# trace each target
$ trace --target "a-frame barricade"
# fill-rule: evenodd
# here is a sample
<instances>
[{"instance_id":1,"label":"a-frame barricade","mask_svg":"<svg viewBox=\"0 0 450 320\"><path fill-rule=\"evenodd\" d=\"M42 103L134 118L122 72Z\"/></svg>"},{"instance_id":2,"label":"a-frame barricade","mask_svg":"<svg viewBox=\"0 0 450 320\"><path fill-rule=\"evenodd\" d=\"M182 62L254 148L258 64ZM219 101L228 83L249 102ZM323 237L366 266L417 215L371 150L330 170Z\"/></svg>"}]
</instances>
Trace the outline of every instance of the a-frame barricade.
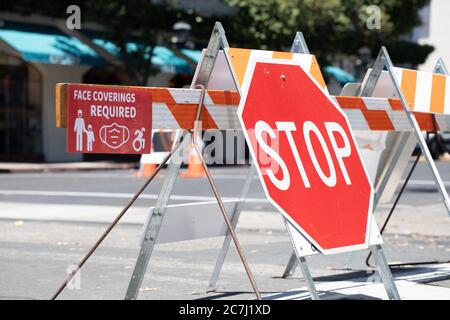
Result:
<instances>
[{"instance_id":1,"label":"a-frame barricade","mask_svg":"<svg viewBox=\"0 0 450 320\"><path fill-rule=\"evenodd\" d=\"M423 138L421 131L433 132L448 129L448 115L444 115L444 106L435 114L426 114L414 113L410 106L415 103L404 100L400 94L402 86L392 80L399 74L391 71L395 70L385 48L382 48L373 68L368 71L362 84L354 86L349 90L344 89L340 96L372 97L377 87L378 82L384 82L381 86L385 90L378 90L376 97L382 97L391 99L400 97L401 104L409 106L406 112L402 109L403 113L401 118L391 110L388 111L393 125L397 130L391 131L392 137L388 139L384 159L381 159L374 187L375 191L374 212L381 201L385 201L393 196L406 169L413 150L418 142L427 163L432 171L435 183L448 213L450 214L448 196L439 173L429 152L426 142ZM298 260L293 252L282 275L286 278L293 275L298 264ZM433 71L434 74L449 75L444 62L440 57ZM344 268L347 268L354 253L348 253L344 263ZM419 90L431 90L431 86L427 88L415 88L415 93ZM403 69L410 74L416 74L418 71ZM421 111L431 113L431 109L424 109ZM420 119L420 124L416 119L416 114ZM385 89L391 85L390 91ZM374 253L370 252L368 258ZM400 110L397 105L396 111ZM433 92L428 94L432 96Z\"/></svg>"},{"instance_id":2,"label":"a-frame barricade","mask_svg":"<svg viewBox=\"0 0 450 320\"><path fill-rule=\"evenodd\" d=\"M373 231L371 237L372 240L370 248L376 257L380 275L390 299L399 299L400 297L394 282L381 245L382 242L375 224L371 228ZM318 253L313 248L305 251L295 250L297 259L289 259L299 261L309 291L312 299L318 299L319 297L305 257L311 254ZM238 52L244 56L248 57L249 53L245 53L246 49L238 49L222 47L224 56L231 70L234 80L239 92L243 74L241 70L233 70L233 54ZM226 236L223 244L215 267L211 277L208 289L211 291L215 289L218 277L230 244L229 240ZM314 248L287 220L283 218L295 249L308 247ZM249 170L238 204L239 206L233 215L233 220L237 223L241 210L249 189L254 175L254 164ZM296 53L309 55L302 33L297 33L292 46L291 53ZM321 72L313 55L312 57L311 68L315 68ZM210 44L213 43L217 46L221 43L229 43L226 41L210 40ZM212 37L224 37L225 33L213 33ZM236 64L242 68L243 62L241 61ZM322 83L325 89L324 81L319 79L318 83ZM279 52L278 56L283 57L287 56Z\"/></svg>"},{"instance_id":3,"label":"a-frame barricade","mask_svg":"<svg viewBox=\"0 0 450 320\"><path fill-rule=\"evenodd\" d=\"M245 71L245 63L239 61L249 54L276 55L283 59L289 56L294 56L302 61L307 61L308 67L302 66L325 87L315 56L307 55L307 48L302 35L298 33L295 38L291 53L262 51L230 48L221 23L216 23L208 45L202 56L191 89L141 88L152 93L153 129L183 129L175 146L127 206L117 217L77 267L80 268L117 223L137 198L165 164L169 163L161 191L145 225L138 258L126 294L125 299L136 299L161 228L168 205L181 165L182 153L192 139L227 227L227 232L209 283L209 291L214 289L229 246L233 239L257 299L261 297L235 232L237 222L255 174L255 166L251 166L239 198L230 214L215 187L214 180L205 162L196 138L201 134L200 125L205 129L223 130L240 128L235 110L239 101L240 88ZM346 112L353 130L374 130L371 125L376 126L377 130L400 131L412 131L421 138L420 130L428 125L429 120L422 118L420 122L415 122L414 114L405 106L405 99L398 84L394 80L400 99L370 98L365 96L366 92L361 92L362 97L330 97ZM318 253L307 239L288 222L287 228L312 298L319 298L306 262L305 256ZM399 296L381 246L382 241L376 225L372 223L370 248L375 257L379 271L389 298L398 300ZM361 106L361 99L365 99L366 104L377 105L386 103L397 106L395 111L403 116L407 115L410 126L401 125L394 128L388 124L367 117L368 113L365 109L357 113L351 112ZM58 84L57 89L57 126L65 128L67 119L64 113L67 105L67 84ZM220 85L220 75L214 74L214 68L219 58L228 68L228 78L232 83L221 89L212 84L211 79L215 79ZM445 119L439 123L441 129L450 128L450 124ZM437 170L433 170L437 183L443 186ZM380 68L377 61L372 74L376 74ZM378 78L371 76L367 88ZM56 297L68 281L67 279L55 296ZM420 144L427 154L426 145ZM176 112L182 108L183 112ZM235 87L237 92L232 92ZM400 104L402 109L397 109Z\"/></svg>"}]
</instances>

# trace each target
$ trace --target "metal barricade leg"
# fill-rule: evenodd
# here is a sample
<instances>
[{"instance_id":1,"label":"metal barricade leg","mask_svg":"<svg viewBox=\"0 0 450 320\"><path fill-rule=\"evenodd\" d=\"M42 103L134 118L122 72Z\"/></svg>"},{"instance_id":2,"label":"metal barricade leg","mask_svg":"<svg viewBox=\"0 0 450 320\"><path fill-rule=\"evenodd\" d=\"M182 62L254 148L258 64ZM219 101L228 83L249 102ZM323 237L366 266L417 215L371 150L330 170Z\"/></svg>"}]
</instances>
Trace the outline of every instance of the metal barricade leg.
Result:
<instances>
[{"instance_id":1,"label":"metal barricade leg","mask_svg":"<svg viewBox=\"0 0 450 320\"><path fill-rule=\"evenodd\" d=\"M415 117L413 112L409 110L407 102L399 83L397 79L394 74L394 67L392 62L385 47L382 48L374 66L375 71L377 67L377 61L380 65L384 64L387 68L397 93L402 103L402 107L406 115L412 129L417 138L423 155L433 174L434 179L439 192L441 194L444 204L449 215L450 215L450 199L447 192L440 175L437 169L435 164L422 133L418 123Z\"/></svg>"},{"instance_id":2,"label":"metal barricade leg","mask_svg":"<svg viewBox=\"0 0 450 320\"><path fill-rule=\"evenodd\" d=\"M295 253L296 252L292 252L288 262L286 266L285 270L283 273L282 278L287 278L293 276L297 267L299 263L299 262Z\"/></svg>"},{"instance_id":3,"label":"metal barricade leg","mask_svg":"<svg viewBox=\"0 0 450 320\"><path fill-rule=\"evenodd\" d=\"M386 291L390 300L400 300L400 296L396 286L390 269L382 247L381 245L375 245L370 247L371 252L375 259L379 274L381 278Z\"/></svg>"},{"instance_id":4,"label":"metal barricade leg","mask_svg":"<svg viewBox=\"0 0 450 320\"><path fill-rule=\"evenodd\" d=\"M160 192L147 229L140 249L139 254L125 297L126 300L133 300L137 299L142 282L145 275L152 252L156 243L157 238L167 207L182 162L181 159L176 159L172 158L169 165L167 174ZM185 140L179 152L183 153L185 149L186 143L189 139ZM184 133L182 136L187 137Z\"/></svg>"},{"instance_id":5,"label":"metal barricade leg","mask_svg":"<svg viewBox=\"0 0 450 320\"><path fill-rule=\"evenodd\" d=\"M300 266L303 275L307 286L311 296L312 301L313 300L319 300L320 298L317 291L312 277L305 257L301 257L297 259L296 255L294 253L294 255Z\"/></svg>"}]
</instances>

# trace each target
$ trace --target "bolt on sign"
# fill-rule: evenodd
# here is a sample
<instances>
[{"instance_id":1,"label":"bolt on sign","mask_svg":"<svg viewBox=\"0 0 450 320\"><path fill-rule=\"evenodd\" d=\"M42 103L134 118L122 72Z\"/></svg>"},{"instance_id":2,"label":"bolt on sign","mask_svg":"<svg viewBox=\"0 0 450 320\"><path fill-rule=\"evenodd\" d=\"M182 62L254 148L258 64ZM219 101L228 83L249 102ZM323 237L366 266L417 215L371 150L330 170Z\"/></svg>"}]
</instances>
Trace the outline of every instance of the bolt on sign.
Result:
<instances>
[{"instance_id":1,"label":"bolt on sign","mask_svg":"<svg viewBox=\"0 0 450 320\"><path fill-rule=\"evenodd\" d=\"M370 229L372 225L372 215L373 189L361 159L347 119L344 113L328 96L318 84L302 67L298 61L258 57L254 57L249 62L242 87L242 95L238 110L238 115L267 196L279 210L320 252L328 254L367 248L369 244Z\"/></svg>"},{"instance_id":2,"label":"bolt on sign","mask_svg":"<svg viewBox=\"0 0 450 320\"><path fill-rule=\"evenodd\" d=\"M151 149L152 98L151 93L141 88L76 84L69 84L67 90L67 152L95 153L136 154L150 153Z\"/></svg>"}]
</instances>

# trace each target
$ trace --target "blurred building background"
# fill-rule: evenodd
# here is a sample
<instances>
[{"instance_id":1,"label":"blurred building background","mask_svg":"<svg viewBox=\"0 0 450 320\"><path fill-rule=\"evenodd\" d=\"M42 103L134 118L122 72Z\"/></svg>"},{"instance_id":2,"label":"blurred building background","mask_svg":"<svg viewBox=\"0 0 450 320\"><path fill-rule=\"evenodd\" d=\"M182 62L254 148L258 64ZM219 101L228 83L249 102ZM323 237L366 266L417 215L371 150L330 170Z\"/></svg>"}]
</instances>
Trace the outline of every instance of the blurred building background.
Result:
<instances>
[{"instance_id":1,"label":"blurred building background","mask_svg":"<svg viewBox=\"0 0 450 320\"><path fill-rule=\"evenodd\" d=\"M450 1L446 0L432 0L429 5L420 10L420 15L422 20L422 24L414 29L411 36L413 40L421 44L433 45L434 51L429 54L425 63L420 66L422 70L432 71L438 58L442 57L446 61L450 61L450 36L449 38L450 24L449 14L450 12Z\"/></svg>"},{"instance_id":2,"label":"blurred building background","mask_svg":"<svg viewBox=\"0 0 450 320\"><path fill-rule=\"evenodd\" d=\"M122 75L108 64L107 57L82 39L66 33L64 29L46 19L34 19L32 24L27 17L1 15L0 40L0 161L78 161L83 159L83 154L65 153L66 136L65 131L56 129L55 124L55 84L59 82L110 84L123 84ZM183 86L189 84L194 70L185 59L176 56L172 50L163 46L155 46L152 62L158 69L157 73L148 78L147 86ZM117 54L114 44L96 36L95 30L86 30L85 33L92 41L112 55ZM181 49L188 56L195 60L200 56L200 50Z\"/></svg>"},{"instance_id":3,"label":"blurred building background","mask_svg":"<svg viewBox=\"0 0 450 320\"><path fill-rule=\"evenodd\" d=\"M66 152L66 131L55 128L55 83L70 82L108 84L130 84L129 76L117 66L122 58L121 49L108 35L109 30L99 24L83 21L82 30L68 30L65 23L66 11L56 18L51 10L48 16L40 11L36 14L15 6L21 0L5 1L11 5L0 6L0 161L41 162L57 162L106 159L123 160L137 160L136 157L118 157L75 154ZM150 51L145 53L144 59L150 59L153 71L142 83L131 83L152 86L168 86L181 87L189 85L202 48L206 45L214 19L223 20L230 39L235 40L232 44L244 47L260 47L259 42L249 43L245 34L247 27L242 21L249 21L248 30L251 30L251 15L253 11L243 6L250 1L237 2L233 0L175 0L171 1L155 0L152 5L164 5L169 2L176 8L172 21L162 22L164 29ZM321 40L307 39L311 52L317 53L331 93L337 93L344 84L360 79L376 53L368 47L362 46L352 56L345 52L336 52L328 59L326 49L321 47ZM430 70L438 56L450 57L450 42L446 34L450 28L447 14L450 10L450 0L433 0L419 11L423 24L404 35L414 42L433 45L436 49L428 58L423 67ZM292 38L279 34L284 41L279 43L274 39L268 39L264 33L255 34L259 38L275 44L271 49L286 50ZM131 37L127 40L126 47L132 52L139 52L140 39ZM261 1L258 8L262 11L271 9L267 5L280 0ZM292 29L310 30L306 26L298 25L294 23ZM318 22L325 18L318 15ZM318 35L320 27L314 27ZM294 34L293 30L288 30L288 34Z\"/></svg>"}]
</instances>

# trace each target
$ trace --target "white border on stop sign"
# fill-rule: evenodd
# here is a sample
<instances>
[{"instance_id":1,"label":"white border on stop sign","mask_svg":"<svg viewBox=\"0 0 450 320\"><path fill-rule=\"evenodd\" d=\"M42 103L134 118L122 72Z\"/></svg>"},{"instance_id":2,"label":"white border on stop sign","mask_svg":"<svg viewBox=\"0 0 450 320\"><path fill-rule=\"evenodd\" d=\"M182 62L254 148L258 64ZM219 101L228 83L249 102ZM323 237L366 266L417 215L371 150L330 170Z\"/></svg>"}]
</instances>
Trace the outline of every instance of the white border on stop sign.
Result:
<instances>
[{"instance_id":1,"label":"white border on stop sign","mask_svg":"<svg viewBox=\"0 0 450 320\"><path fill-rule=\"evenodd\" d=\"M255 162L260 180L267 198L287 219L292 226L308 241L323 254L334 254L366 249L370 246L368 245L382 243L382 239L375 221L372 223L373 216L372 212L373 208L374 189L364 163L357 147L356 151L362 165L368 182L370 186L370 199L366 229L365 242L361 244L335 248L331 249L324 249L313 239L287 214L282 207L277 204L275 200L271 198L264 181L262 173L256 161ZM260 56L253 51L248 62L241 88L241 97L237 112L240 123L243 128L245 127L242 117L243 108L247 98L249 88L253 75L256 63L260 62L273 64L292 65L300 67L307 74L309 78L321 91L327 98L330 98L328 94L304 68L302 60L296 60L296 54L294 54L292 60L268 57L265 55ZM343 117L350 129L351 139L353 139L353 143L356 147L356 141L350 126L349 121L346 115L336 103L328 99ZM253 149L250 145L249 149L253 159L256 159ZM243 130L247 141L250 141L247 131ZM378 239L375 242L373 243L371 239ZM301 242L301 237L297 239ZM376 228L376 230L371 229Z\"/></svg>"},{"instance_id":2,"label":"white border on stop sign","mask_svg":"<svg viewBox=\"0 0 450 320\"><path fill-rule=\"evenodd\" d=\"M290 221L284 219L287 231L294 248L295 252L298 257L302 256L304 257L321 253L313 247L313 244L298 230L293 225ZM371 219L372 223L370 230L369 246L375 245L383 243L382 238L379 232L375 219Z\"/></svg>"}]
</instances>

